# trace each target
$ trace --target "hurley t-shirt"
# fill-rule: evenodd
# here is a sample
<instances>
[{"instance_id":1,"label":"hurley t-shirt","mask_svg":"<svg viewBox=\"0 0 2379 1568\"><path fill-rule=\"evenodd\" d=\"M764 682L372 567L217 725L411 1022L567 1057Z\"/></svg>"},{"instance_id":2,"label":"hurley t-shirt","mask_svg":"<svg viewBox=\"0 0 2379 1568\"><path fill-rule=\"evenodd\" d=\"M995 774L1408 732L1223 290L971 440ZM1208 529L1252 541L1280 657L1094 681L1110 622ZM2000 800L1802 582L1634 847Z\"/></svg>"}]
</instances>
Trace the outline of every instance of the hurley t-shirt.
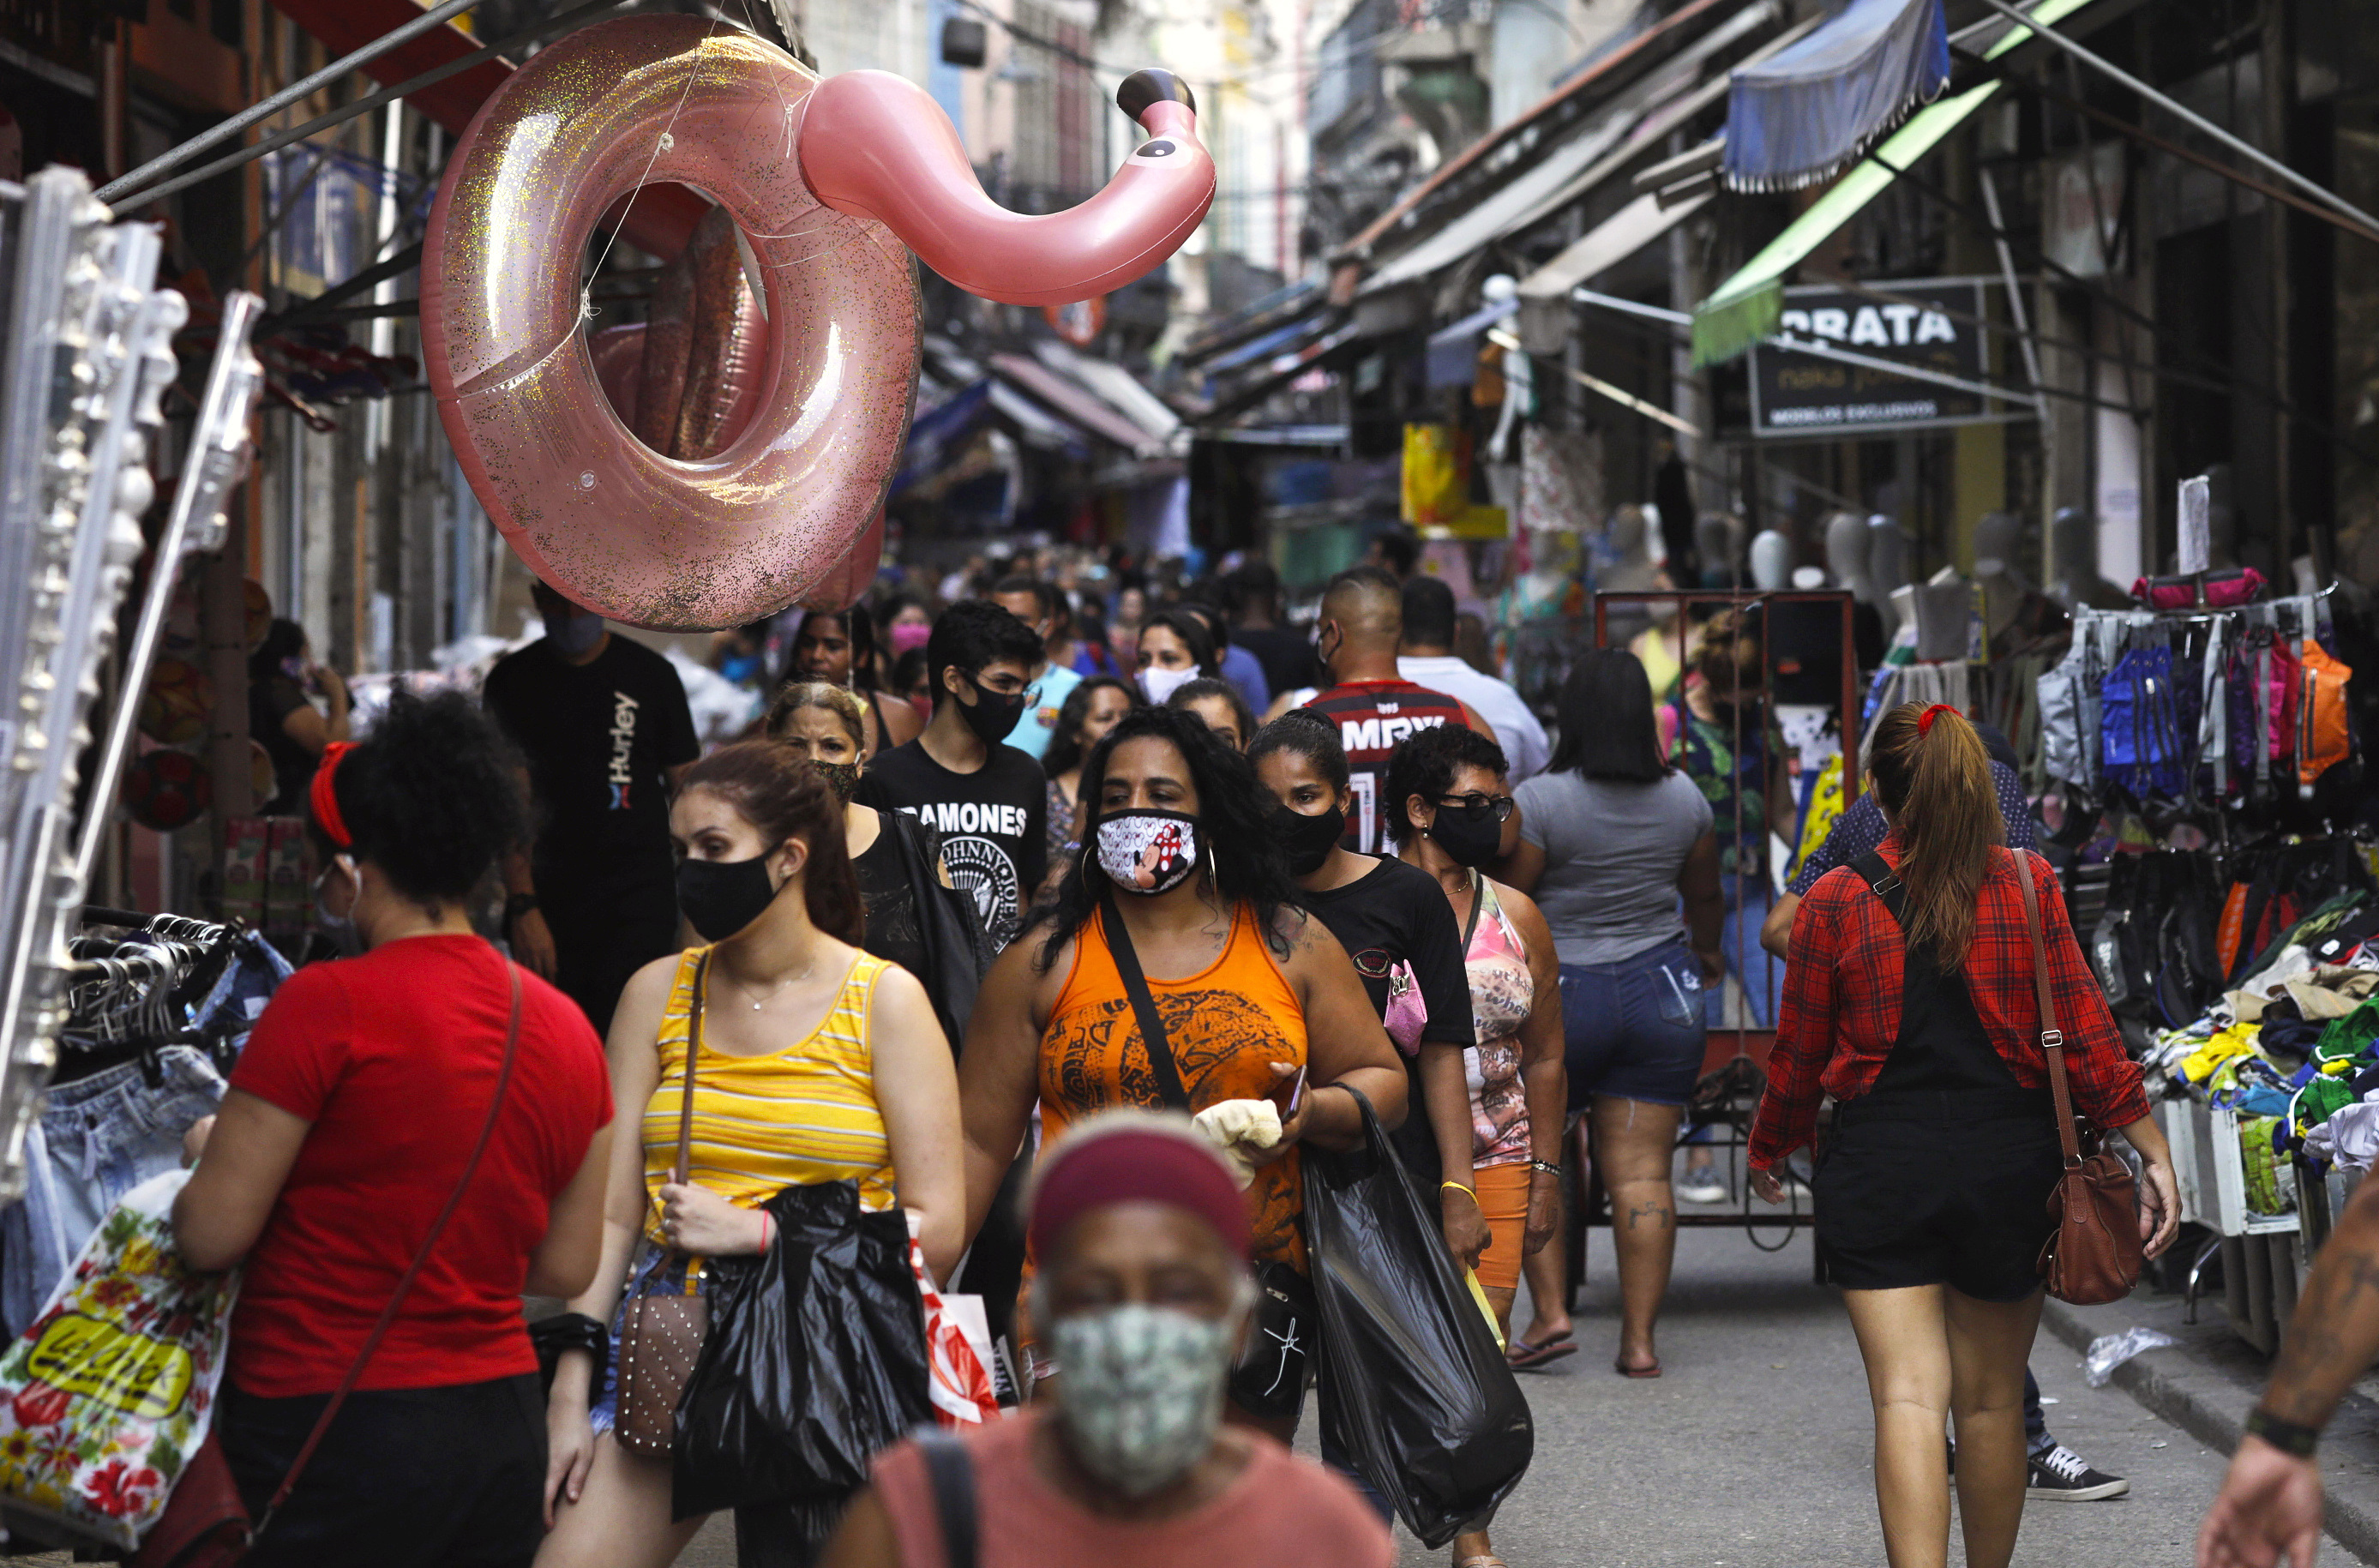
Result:
<instances>
[{"instance_id":1,"label":"hurley t-shirt","mask_svg":"<svg viewBox=\"0 0 2379 1568\"><path fill-rule=\"evenodd\" d=\"M1385 1018L1393 969L1408 963L1428 1015L1419 1040L1468 1049L1475 1042L1472 1005L1460 934L1450 900L1430 874L1398 859L1387 858L1368 874L1345 887L1319 891L1297 890L1296 900L1335 935L1351 959L1375 1010ZM1441 1168L1416 1055L1403 1057L1408 1078L1408 1110L1406 1122L1389 1137L1416 1177L1434 1187Z\"/></svg>"},{"instance_id":2,"label":"hurley t-shirt","mask_svg":"<svg viewBox=\"0 0 2379 1568\"><path fill-rule=\"evenodd\" d=\"M254 1026L230 1084L311 1124L260 1241L249 1255L231 1329L229 1377L245 1393L267 1399L324 1393L338 1386L459 1178L483 1128L503 1059L511 997L506 960L478 936L434 935L395 940L358 958L307 966L282 984ZM537 1369L520 1308L530 1258L549 1229L551 1203L579 1170L596 1130L611 1120L611 1096L602 1046L580 1008L553 986L523 970L521 1030L513 1079L491 1141L463 1199L357 1386L365 1390L425 1388L479 1382Z\"/></svg>"},{"instance_id":3,"label":"hurley t-shirt","mask_svg":"<svg viewBox=\"0 0 2379 1568\"><path fill-rule=\"evenodd\" d=\"M922 738L879 754L867 764L853 798L859 804L907 813L941 835L944 862L953 886L970 896L996 946L1005 946L1017 930L1022 912L1046 870L1046 778L1038 762L1010 745L994 746L983 769L962 774L945 768L924 750Z\"/></svg>"},{"instance_id":4,"label":"hurley t-shirt","mask_svg":"<svg viewBox=\"0 0 2379 1568\"><path fill-rule=\"evenodd\" d=\"M1687 854L1713 824L1712 807L1694 781L1678 770L1652 782L1589 778L1572 769L1541 774L1515 787L1525 840L1544 850L1545 869L1532 895L1549 923L1561 963L1581 965L1614 964L1684 935L1679 880Z\"/></svg>"},{"instance_id":5,"label":"hurley t-shirt","mask_svg":"<svg viewBox=\"0 0 2379 1568\"><path fill-rule=\"evenodd\" d=\"M670 889L675 874L668 834L667 770L696 760L701 750L681 679L660 654L613 632L603 652L586 667L569 665L544 639L505 657L491 669L484 686L484 703L525 754L539 813L534 871L540 896L551 904L556 896Z\"/></svg>"},{"instance_id":6,"label":"hurley t-shirt","mask_svg":"<svg viewBox=\"0 0 2379 1568\"><path fill-rule=\"evenodd\" d=\"M1326 716L1337 726L1349 767L1351 789L1355 798L1346 845L1361 853L1378 853L1383 840L1385 780L1388 762L1398 745L1414 732L1446 723L1467 724L1458 699L1398 679L1344 682L1318 693L1302 706Z\"/></svg>"}]
</instances>

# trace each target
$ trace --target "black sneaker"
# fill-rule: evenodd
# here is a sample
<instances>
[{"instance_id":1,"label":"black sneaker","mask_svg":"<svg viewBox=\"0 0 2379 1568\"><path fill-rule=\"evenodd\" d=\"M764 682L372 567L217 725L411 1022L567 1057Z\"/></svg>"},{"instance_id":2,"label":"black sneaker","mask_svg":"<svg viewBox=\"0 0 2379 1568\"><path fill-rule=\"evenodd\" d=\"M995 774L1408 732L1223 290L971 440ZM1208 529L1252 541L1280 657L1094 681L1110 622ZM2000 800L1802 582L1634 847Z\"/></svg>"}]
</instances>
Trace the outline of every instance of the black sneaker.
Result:
<instances>
[{"instance_id":1,"label":"black sneaker","mask_svg":"<svg viewBox=\"0 0 2379 1568\"><path fill-rule=\"evenodd\" d=\"M2029 1456L2026 1498L2082 1502L2107 1499L2128 1493L2130 1483L2126 1478L2097 1471L2063 1444L2055 1444Z\"/></svg>"}]
</instances>

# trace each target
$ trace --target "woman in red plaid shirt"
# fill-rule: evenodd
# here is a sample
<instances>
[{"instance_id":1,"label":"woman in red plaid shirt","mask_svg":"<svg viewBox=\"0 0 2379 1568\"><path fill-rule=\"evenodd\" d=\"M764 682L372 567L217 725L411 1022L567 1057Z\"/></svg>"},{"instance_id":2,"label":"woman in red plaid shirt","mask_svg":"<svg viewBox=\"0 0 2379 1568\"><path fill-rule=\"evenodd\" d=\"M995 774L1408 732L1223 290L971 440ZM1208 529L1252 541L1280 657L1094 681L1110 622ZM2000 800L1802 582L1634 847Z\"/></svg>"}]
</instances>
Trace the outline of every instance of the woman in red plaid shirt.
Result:
<instances>
[{"instance_id":1,"label":"woman in red plaid shirt","mask_svg":"<svg viewBox=\"0 0 2379 1568\"><path fill-rule=\"evenodd\" d=\"M2026 1490L2022 1385L2043 1298L2037 1260L2054 1227L2047 1201L2063 1170L2042 1050L2019 867L2036 886L2072 1096L2081 1114L2123 1136L2144 1159L2142 1232L2150 1257L2170 1244L2179 1212L2168 1148L2104 1000L2073 938L2053 873L2036 855L2007 851L1985 750L1972 725L1952 707L1907 704L1884 716L1873 737L1870 778L1893 831L1878 850L1823 876L1805 897L1793 925L1781 1019L1749 1147L1755 1190L1772 1203L1782 1196L1775 1170L1792 1151L1812 1142L1819 1101L1834 1098L1833 1129L1815 1175L1817 1248L1846 1302L1868 1374L1877 1428L1876 1490L1892 1568L1937 1568L1947 1561L1950 1502L1943 1417L1956 1423L1959 1509L1969 1568L2005 1568L2013 1550Z\"/></svg>"}]
</instances>

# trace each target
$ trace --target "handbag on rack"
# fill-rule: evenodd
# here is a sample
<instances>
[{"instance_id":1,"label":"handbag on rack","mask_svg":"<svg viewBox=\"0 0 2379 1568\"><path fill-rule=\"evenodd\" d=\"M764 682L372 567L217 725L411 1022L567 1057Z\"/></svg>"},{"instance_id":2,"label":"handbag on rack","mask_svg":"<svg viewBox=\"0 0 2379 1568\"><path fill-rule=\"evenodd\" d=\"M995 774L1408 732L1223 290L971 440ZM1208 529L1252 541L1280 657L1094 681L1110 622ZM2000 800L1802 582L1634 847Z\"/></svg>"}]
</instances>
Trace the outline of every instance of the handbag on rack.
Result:
<instances>
[{"instance_id":1,"label":"handbag on rack","mask_svg":"<svg viewBox=\"0 0 2379 1568\"><path fill-rule=\"evenodd\" d=\"M2031 946L2040 1040L2046 1059L2065 1169L2047 1205L2057 1227L2042 1251L2038 1264L2048 1294L2072 1305L2102 1305L2129 1296L2144 1266L2135 1178L2120 1158L2101 1146L2095 1128L2086 1158L2071 1100L2035 888L2026 857L2014 856Z\"/></svg>"},{"instance_id":2,"label":"handbag on rack","mask_svg":"<svg viewBox=\"0 0 2379 1568\"><path fill-rule=\"evenodd\" d=\"M163 1513L127 1562L128 1568L229 1568L242 1561L291 1494L394 1321L412 1286L457 1210L492 1140L513 1078L522 1023L523 992L518 967L504 960L512 992L506 1042L495 1089L479 1136L447 1201L429 1229L345 1376L329 1399L264 1511L252 1526L228 1463L222 1453L219 1431L212 1430L192 1456Z\"/></svg>"},{"instance_id":3,"label":"handbag on rack","mask_svg":"<svg viewBox=\"0 0 2379 1568\"><path fill-rule=\"evenodd\" d=\"M682 1397L700 1358L709 1326L708 1302L695 1292L694 1260L672 1246L660 1267L663 1279L682 1271L687 1282L682 1292L632 1296L623 1308L618 1358L614 1439L629 1452L654 1458L671 1454ZM679 1135L670 1180L682 1186L689 1179L692 1123L710 953L700 956L692 985Z\"/></svg>"}]
</instances>

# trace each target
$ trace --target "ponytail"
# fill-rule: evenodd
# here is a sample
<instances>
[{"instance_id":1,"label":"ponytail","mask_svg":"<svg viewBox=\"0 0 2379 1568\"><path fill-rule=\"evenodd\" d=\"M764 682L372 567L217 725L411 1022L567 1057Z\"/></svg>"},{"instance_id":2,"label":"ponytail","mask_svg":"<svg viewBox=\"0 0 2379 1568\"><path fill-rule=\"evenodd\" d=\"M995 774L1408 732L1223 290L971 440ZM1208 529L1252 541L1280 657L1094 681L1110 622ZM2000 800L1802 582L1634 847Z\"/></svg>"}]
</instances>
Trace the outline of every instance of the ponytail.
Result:
<instances>
[{"instance_id":1,"label":"ponytail","mask_svg":"<svg viewBox=\"0 0 2379 1568\"><path fill-rule=\"evenodd\" d=\"M1904 935L1909 947L1930 947L1945 973L1960 970L1974 936L1977 905L1992 851L2006 837L1986 751L1974 727L1956 708L1911 703L1896 706L1878 722L1871 742L1870 766L1882 805L1890 816L1902 852L1897 874L1906 891Z\"/></svg>"}]
</instances>

